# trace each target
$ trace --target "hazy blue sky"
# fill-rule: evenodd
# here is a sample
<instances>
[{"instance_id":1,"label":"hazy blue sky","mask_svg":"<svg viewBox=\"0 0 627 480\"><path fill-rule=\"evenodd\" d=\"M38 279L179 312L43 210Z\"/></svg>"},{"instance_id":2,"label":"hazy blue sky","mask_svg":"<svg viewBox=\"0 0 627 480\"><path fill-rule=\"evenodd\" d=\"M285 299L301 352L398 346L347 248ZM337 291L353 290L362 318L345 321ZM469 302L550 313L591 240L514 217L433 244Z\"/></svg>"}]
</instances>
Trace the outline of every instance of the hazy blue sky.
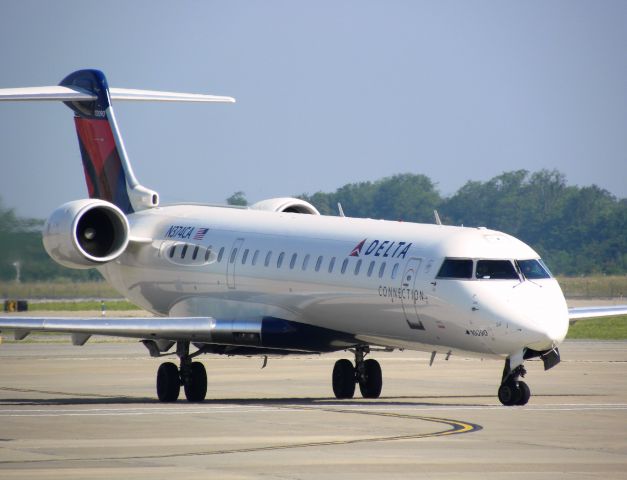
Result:
<instances>
[{"instance_id":1,"label":"hazy blue sky","mask_svg":"<svg viewBox=\"0 0 627 480\"><path fill-rule=\"evenodd\" d=\"M74 69L91 68L103 69L111 86L229 95L238 98L236 105L116 104L116 113L135 172L143 184L160 192L163 202L190 201L221 202L236 190L244 190L249 200L333 190L346 183L374 179L402 172L424 173L437 182L442 194L451 194L469 179L486 180L506 170L556 168L564 172L571 184L597 184L620 197L627 197L627 1L365 1L107 1L0 1L0 87L54 85ZM58 103L1 103L0 108L0 197L22 215L45 217L60 203L87 196L71 112Z\"/></svg>"}]
</instances>

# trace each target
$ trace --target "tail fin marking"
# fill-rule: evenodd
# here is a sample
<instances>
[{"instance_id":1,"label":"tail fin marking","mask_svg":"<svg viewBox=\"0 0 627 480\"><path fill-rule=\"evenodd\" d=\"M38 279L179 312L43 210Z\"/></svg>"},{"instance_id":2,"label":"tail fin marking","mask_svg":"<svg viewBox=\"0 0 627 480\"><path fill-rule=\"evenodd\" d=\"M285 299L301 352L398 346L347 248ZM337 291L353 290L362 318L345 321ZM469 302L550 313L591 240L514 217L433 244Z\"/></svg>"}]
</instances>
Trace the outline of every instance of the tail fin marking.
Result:
<instances>
[{"instance_id":1,"label":"tail fin marking","mask_svg":"<svg viewBox=\"0 0 627 480\"><path fill-rule=\"evenodd\" d=\"M127 184L122 164L109 122L105 120L93 120L76 116L75 123L88 191L90 198L99 198L113 203L126 213L134 212L127 190Z\"/></svg>"}]
</instances>

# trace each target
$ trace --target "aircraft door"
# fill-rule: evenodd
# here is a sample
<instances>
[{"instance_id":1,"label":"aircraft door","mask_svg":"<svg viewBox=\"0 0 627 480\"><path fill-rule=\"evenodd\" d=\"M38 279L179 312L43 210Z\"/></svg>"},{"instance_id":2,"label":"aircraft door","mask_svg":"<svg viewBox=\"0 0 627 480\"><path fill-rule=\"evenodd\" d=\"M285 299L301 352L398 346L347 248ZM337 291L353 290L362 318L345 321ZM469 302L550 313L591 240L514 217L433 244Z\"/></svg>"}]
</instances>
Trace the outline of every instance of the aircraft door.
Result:
<instances>
[{"instance_id":1,"label":"aircraft door","mask_svg":"<svg viewBox=\"0 0 627 480\"><path fill-rule=\"evenodd\" d=\"M227 286L231 289L235 289L235 271L236 265L238 260L241 255L242 246L244 242L244 238L240 238L235 240L232 246L227 259L227 268L226 272L227 280Z\"/></svg>"},{"instance_id":2,"label":"aircraft door","mask_svg":"<svg viewBox=\"0 0 627 480\"><path fill-rule=\"evenodd\" d=\"M425 330L424 326L418 314L416 307L418 293L415 288L415 284L422 261L420 258L410 258L406 263L401 280L401 287L402 291L400 296L405 319L411 329L420 330Z\"/></svg>"}]
</instances>

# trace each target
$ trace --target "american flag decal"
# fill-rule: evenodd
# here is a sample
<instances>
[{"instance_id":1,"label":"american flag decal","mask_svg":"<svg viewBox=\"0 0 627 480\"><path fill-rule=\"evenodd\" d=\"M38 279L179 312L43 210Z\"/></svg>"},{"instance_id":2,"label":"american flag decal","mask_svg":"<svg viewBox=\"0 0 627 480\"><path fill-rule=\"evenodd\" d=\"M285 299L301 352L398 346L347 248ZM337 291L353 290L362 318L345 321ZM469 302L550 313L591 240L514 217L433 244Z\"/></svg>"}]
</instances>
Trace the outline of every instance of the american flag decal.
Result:
<instances>
[{"instance_id":1,"label":"american flag decal","mask_svg":"<svg viewBox=\"0 0 627 480\"><path fill-rule=\"evenodd\" d=\"M207 228L198 228L193 238L195 240L203 240L204 236L205 236L209 229Z\"/></svg>"}]
</instances>

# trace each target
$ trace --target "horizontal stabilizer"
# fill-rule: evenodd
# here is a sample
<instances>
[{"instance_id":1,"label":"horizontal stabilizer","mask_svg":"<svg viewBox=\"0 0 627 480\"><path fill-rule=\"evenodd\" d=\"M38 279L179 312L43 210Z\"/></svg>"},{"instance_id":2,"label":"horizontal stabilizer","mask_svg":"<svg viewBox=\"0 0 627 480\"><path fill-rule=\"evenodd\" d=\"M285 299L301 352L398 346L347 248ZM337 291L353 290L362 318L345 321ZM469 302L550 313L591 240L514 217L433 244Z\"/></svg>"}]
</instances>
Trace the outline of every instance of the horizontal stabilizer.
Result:
<instances>
[{"instance_id":1,"label":"horizontal stabilizer","mask_svg":"<svg viewBox=\"0 0 627 480\"><path fill-rule=\"evenodd\" d=\"M10 88L0 89L0 101L91 101L96 100L97 96L77 88L70 88L62 86L47 86L45 87L36 87Z\"/></svg>"},{"instance_id":2,"label":"horizontal stabilizer","mask_svg":"<svg viewBox=\"0 0 627 480\"><path fill-rule=\"evenodd\" d=\"M109 88L111 100L147 101L161 101L184 102L205 102L228 103L235 103L235 99L227 96L219 96L199 94L194 94L171 92L144 90L113 88Z\"/></svg>"},{"instance_id":3,"label":"horizontal stabilizer","mask_svg":"<svg viewBox=\"0 0 627 480\"><path fill-rule=\"evenodd\" d=\"M0 101L93 101L97 99L96 95L83 90L78 87L54 86L47 86L43 87L33 87L0 89ZM202 102L225 103L234 103L236 99L226 96L220 96L159 91L115 88L109 88L110 100L123 101L153 101L176 102Z\"/></svg>"}]
</instances>

